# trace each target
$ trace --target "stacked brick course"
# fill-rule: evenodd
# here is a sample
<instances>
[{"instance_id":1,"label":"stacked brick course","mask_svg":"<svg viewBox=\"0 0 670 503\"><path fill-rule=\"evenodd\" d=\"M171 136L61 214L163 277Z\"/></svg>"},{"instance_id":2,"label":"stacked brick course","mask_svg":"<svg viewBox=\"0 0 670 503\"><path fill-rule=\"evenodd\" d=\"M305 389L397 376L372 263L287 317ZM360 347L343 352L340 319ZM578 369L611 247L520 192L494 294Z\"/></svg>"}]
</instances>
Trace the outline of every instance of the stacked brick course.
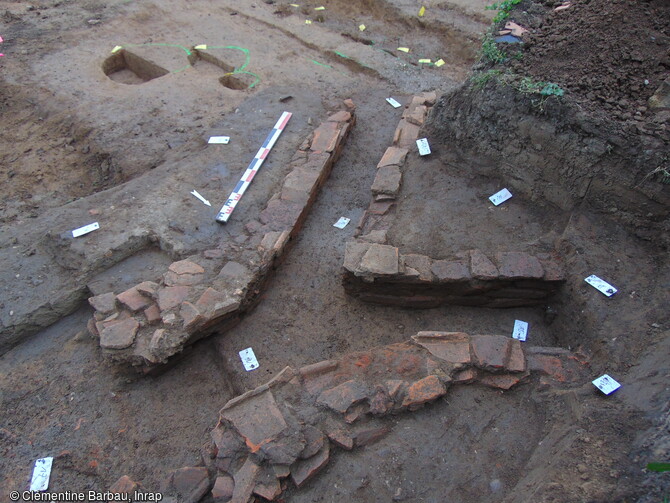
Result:
<instances>
[{"instance_id":1,"label":"stacked brick course","mask_svg":"<svg viewBox=\"0 0 670 503\"><path fill-rule=\"evenodd\" d=\"M218 248L171 263L161 282L143 282L121 293L110 292L88 299L95 312L88 326L90 332L99 339L104 356L114 361L128 363L147 369L163 363L195 341L211 334L215 327L220 332L234 326L243 314L255 305L263 285L284 254L291 238L300 230L311 206L342 150L345 141L355 122L354 106L351 100L345 100L347 109L333 114L306 139L291 161L291 169L280 188L257 218L245 226L247 235L240 237L240 244L234 246L235 259L227 254L231 249L227 243Z\"/></svg>"}]
</instances>

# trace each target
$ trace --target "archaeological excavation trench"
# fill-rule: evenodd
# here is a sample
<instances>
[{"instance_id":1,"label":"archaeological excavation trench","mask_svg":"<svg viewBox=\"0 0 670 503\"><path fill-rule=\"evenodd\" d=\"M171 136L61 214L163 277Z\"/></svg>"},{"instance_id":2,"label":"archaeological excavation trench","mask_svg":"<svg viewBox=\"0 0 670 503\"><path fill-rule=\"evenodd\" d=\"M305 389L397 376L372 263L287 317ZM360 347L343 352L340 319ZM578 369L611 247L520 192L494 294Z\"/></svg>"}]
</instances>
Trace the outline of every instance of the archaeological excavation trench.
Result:
<instances>
[{"instance_id":1,"label":"archaeological excavation trench","mask_svg":"<svg viewBox=\"0 0 670 503\"><path fill-rule=\"evenodd\" d=\"M196 0L187 5L113 1L105 6L46 4L25 12L13 4L7 9L0 109L4 122L0 169L8 195L2 206L0 329L0 490L27 491L35 459L53 457L49 492L98 491L157 493L170 503L362 501L461 502L662 502L670 485L666 474L647 469L649 463L667 461L668 283L667 109L661 97L666 73L667 8L653 0L638 8L619 2L573 0L568 7L526 0L506 14L528 30L519 43L492 45L480 36L506 27L482 2L449 1L424 7L402 0L294 5L283 2L242 3L225 0L216 5ZM286 110L293 114L226 225L214 219L275 122ZM590 381L606 373L623 385L612 395L602 394ZM619 290L609 298L583 280L594 273ZM488 198L505 187L513 197L496 207ZM100 229L75 239L72 230L96 221ZM518 319L529 324L525 342L512 337ZM251 348L258 367L247 371L240 353ZM418 138L427 138L432 154L418 155ZM616 41L594 19L619 27ZM213 135L229 135L229 144L207 144ZM585 28L578 40L570 37L572 26ZM342 216L350 220L343 229L332 226ZM637 45L629 56L619 41ZM211 206L192 195L194 188Z\"/></svg>"}]
</instances>

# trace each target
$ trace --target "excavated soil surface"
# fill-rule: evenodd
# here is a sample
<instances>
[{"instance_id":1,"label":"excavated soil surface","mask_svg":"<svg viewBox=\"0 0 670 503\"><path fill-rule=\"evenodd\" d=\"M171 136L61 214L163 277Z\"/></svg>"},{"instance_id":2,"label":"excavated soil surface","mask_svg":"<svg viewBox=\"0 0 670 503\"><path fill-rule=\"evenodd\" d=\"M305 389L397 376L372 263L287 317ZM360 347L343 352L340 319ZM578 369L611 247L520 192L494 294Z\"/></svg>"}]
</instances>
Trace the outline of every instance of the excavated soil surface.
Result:
<instances>
[{"instance_id":1,"label":"excavated soil surface","mask_svg":"<svg viewBox=\"0 0 670 503\"><path fill-rule=\"evenodd\" d=\"M390 95L401 101L422 90L451 91L466 78L491 15L483 1L426 2L426 16L418 18L419 4L410 0L330 1L293 8L288 2L88 2L1 2L0 115L0 181L3 187L0 240L0 319L4 326L46 304L60 321L36 317L0 358L0 500L11 491L28 489L34 459L54 455L51 491L107 490L121 475L128 475L148 490L158 490L171 469L198 464L224 402L265 382L287 365L298 367L349 352L402 341L422 329L509 334L516 318L530 322L532 345L560 346L586 354L594 378L607 371L624 384L613 396L603 397L588 381L553 387L535 379L505 394L477 386L459 388L422 410L390 419L391 433L377 443L351 453L335 450L327 469L301 489L289 488L283 501L540 502L658 502L670 497L670 473L644 472L647 462L670 460L668 437L668 254L655 240L639 240L630 227L587 204L566 209L519 194L496 209L485 198L508 183L496 164L435 136L431 158L409 157L398 217L390 233L394 245L438 257L472 247L493 250L559 250L568 265L568 282L549 307L498 310L446 306L424 311L361 304L343 292L340 276L345 243L368 204L376 164L390 143L401 113L383 101ZM85 328L92 311L82 298L157 278L172 260L244 235L244 226L279 186L291 156L315 125L349 96L357 105L357 125L300 233L255 310L231 331L200 341L158 376L142 376L107 363ZM664 124L642 108L668 72L668 7L665 2L579 1L559 13L524 0L512 17L531 29L521 58L509 67L565 87L567 97L610 128L634 127L637 120L663 144ZM227 226L216 225L212 219L282 110L293 111L293 118ZM99 219L102 228L72 245L58 234ZM617 296L608 299L582 281L595 273L619 287ZM253 347L261 368L245 373L237 351ZM212 148L205 143L211 134L230 134L231 144ZM186 54L206 42L216 62ZM247 54L233 47L248 49L247 74L226 75L228 66L240 68ZM213 202L210 209L188 194L195 187ZM443 67L420 65L418 58L445 59ZM331 226L341 215L352 219L343 231ZM125 46L123 60L109 52L117 45ZM482 120L482 130L497 127Z\"/></svg>"}]
</instances>

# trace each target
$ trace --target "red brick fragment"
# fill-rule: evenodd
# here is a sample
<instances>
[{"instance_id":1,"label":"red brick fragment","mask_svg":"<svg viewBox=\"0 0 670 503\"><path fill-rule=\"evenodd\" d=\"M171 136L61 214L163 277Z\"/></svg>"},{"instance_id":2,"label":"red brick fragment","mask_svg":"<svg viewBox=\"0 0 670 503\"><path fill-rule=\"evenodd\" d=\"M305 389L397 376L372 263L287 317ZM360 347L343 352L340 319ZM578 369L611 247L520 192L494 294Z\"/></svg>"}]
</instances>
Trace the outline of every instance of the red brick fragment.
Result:
<instances>
[{"instance_id":1,"label":"red brick fragment","mask_svg":"<svg viewBox=\"0 0 670 503\"><path fill-rule=\"evenodd\" d=\"M321 450L318 454L309 459L296 462L291 468L291 477L293 481L298 488L302 487L305 483L320 471L329 461L329 443L325 442Z\"/></svg>"},{"instance_id":2,"label":"red brick fragment","mask_svg":"<svg viewBox=\"0 0 670 503\"><path fill-rule=\"evenodd\" d=\"M151 299L141 294L135 287L132 287L118 295L117 296L117 301L125 306L134 313L147 307L152 303Z\"/></svg>"},{"instance_id":3,"label":"red brick fragment","mask_svg":"<svg viewBox=\"0 0 670 503\"><path fill-rule=\"evenodd\" d=\"M430 375L410 385L406 396L402 404L403 407L414 408L425 403L432 401L446 394L446 389L444 385L436 375Z\"/></svg>"},{"instance_id":4,"label":"red brick fragment","mask_svg":"<svg viewBox=\"0 0 670 503\"><path fill-rule=\"evenodd\" d=\"M499 275L501 279L541 279L544 275L544 271L540 262L537 258L524 252L503 252L496 254L496 258L499 268Z\"/></svg>"},{"instance_id":5,"label":"red brick fragment","mask_svg":"<svg viewBox=\"0 0 670 503\"><path fill-rule=\"evenodd\" d=\"M133 494L136 490L139 485L128 476L124 475L119 479L110 487L109 492L117 494Z\"/></svg>"},{"instance_id":6,"label":"red brick fragment","mask_svg":"<svg viewBox=\"0 0 670 503\"><path fill-rule=\"evenodd\" d=\"M189 286L175 286L173 287L167 287L161 288L158 292L158 304L161 311L165 311L177 306L187 297L191 289Z\"/></svg>"},{"instance_id":7,"label":"red brick fragment","mask_svg":"<svg viewBox=\"0 0 670 503\"><path fill-rule=\"evenodd\" d=\"M206 271L201 266L191 261L187 260L183 260L174 262L170 265L168 269L173 272L179 275L184 274L202 274Z\"/></svg>"},{"instance_id":8,"label":"red brick fragment","mask_svg":"<svg viewBox=\"0 0 670 503\"><path fill-rule=\"evenodd\" d=\"M144 314L149 324L153 324L158 323L161 319L161 315L160 310L156 304L153 304L144 310Z\"/></svg>"},{"instance_id":9,"label":"red brick fragment","mask_svg":"<svg viewBox=\"0 0 670 503\"><path fill-rule=\"evenodd\" d=\"M222 475L217 477L213 488L211 492L212 497L215 503L224 503L229 501L232 497L234 489L234 483L233 478L227 475Z\"/></svg>"},{"instance_id":10,"label":"red brick fragment","mask_svg":"<svg viewBox=\"0 0 670 503\"><path fill-rule=\"evenodd\" d=\"M381 427L370 427L362 429L355 433L354 441L356 447L366 446L372 444L376 442L382 438L391 431L391 428L387 426Z\"/></svg>"},{"instance_id":11,"label":"red brick fragment","mask_svg":"<svg viewBox=\"0 0 670 503\"><path fill-rule=\"evenodd\" d=\"M346 431L339 429L328 433L328 438L336 445L346 450L352 450L354 446L354 440Z\"/></svg>"}]
</instances>

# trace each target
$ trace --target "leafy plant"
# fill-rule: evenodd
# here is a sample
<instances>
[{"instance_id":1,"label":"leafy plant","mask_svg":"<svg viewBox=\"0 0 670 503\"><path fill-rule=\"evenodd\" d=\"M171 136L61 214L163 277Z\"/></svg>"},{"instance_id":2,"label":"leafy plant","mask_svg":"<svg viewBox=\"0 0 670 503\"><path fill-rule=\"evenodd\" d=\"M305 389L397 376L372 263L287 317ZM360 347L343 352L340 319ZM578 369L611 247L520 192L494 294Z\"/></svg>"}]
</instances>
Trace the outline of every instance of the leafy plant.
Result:
<instances>
[{"instance_id":1,"label":"leafy plant","mask_svg":"<svg viewBox=\"0 0 670 503\"><path fill-rule=\"evenodd\" d=\"M502 63L506 60L506 56L504 52L500 49L491 35L487 34L483 39L482 48L482 55L490 62L496 64Z\"/></svg>"},{"instance_id":2,"label":"leafy plant","mask_svg":"<svg viewBox=\"0 0 670 503\"><path fill-rule=\"evenodd\" d=\"M499 70L490 69L485 72L478 72L472 76L472 80L475 86L479 89L483 88L491 79L499 79L503 72Z\"/></svg>"},{"instance_id":3,"label":"leafy plant","mask_svg":"<svg viewBox=\"0 0 670 503\"><path fill-rule=\"evenodd\" d=\"M515 6L524 0L504 0L498 3L494 3L485 7L485 9L490 10L498 10L498 12L494 18L493 23L498 23L508 18L511 11Z\"/></svg>"}]
</instances>

